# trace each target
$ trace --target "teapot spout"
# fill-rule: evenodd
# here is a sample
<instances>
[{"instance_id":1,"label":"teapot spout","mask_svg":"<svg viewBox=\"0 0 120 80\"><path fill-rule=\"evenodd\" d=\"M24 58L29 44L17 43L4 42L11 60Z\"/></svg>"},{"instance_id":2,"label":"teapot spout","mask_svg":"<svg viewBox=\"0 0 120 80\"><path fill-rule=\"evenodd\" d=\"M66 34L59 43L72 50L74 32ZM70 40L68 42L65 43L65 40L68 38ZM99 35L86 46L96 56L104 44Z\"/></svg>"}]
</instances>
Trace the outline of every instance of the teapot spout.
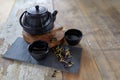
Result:
<instances>
[{"instance_id":1,"label":"teapot spout","mask_svg":"<svg viewBox=\"0 0 120 80\"><path fill-rule=\"evenodd\" d=\"M55 22L56 16L58 12L56 9L52 14L53 18L53 22L54 20Z\"/></svg>"}]
</instances>

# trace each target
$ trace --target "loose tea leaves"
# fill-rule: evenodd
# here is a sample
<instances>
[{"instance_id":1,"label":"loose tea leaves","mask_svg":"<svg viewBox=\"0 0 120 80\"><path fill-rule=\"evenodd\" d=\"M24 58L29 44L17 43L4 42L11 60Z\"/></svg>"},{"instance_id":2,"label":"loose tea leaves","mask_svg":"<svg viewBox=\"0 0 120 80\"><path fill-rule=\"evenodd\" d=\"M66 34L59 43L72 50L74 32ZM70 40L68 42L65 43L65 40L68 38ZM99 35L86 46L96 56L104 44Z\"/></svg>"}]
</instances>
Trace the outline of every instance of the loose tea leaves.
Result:
<instances>
[{"instance_id":1,"label":"loose tea leaves","mask_svg":"<svg viewBox=\"0 0 120 80\"><path fill-rule=\"evenodd\" d=\"M65 46L65 47L60 45L58 46L53 48L53 51L56 56L57 57L59 62L63 63L64 67L72 67L74 63L73 61L72 63L72 55L70 51L69 47Z\"/></svg>"}]
</instances>

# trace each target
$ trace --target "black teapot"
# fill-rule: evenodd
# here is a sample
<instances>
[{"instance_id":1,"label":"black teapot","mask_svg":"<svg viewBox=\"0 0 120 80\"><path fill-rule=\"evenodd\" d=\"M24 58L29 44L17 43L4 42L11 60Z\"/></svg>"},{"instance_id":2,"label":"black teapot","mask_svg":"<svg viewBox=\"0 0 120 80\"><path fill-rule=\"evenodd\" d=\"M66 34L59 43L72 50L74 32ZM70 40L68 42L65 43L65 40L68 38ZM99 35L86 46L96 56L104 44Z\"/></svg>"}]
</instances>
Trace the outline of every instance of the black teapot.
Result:
<instances>
[{"instance_id":1,"label":"black teapot","mask_svg":"<svg viewBox=\"0 0 120 80\"><path fill-rule=\"evenodd\" d=\"M52 14L44 7L37 5L34 7L32 7L23 12L21 16L20 17L19 21L21 26L23 27L24 31L25 31L30 34L37 35L46 33L53 29L54 25L54 22L56 18L57 11L55 10Z\"/></svg>"}]
</instances>

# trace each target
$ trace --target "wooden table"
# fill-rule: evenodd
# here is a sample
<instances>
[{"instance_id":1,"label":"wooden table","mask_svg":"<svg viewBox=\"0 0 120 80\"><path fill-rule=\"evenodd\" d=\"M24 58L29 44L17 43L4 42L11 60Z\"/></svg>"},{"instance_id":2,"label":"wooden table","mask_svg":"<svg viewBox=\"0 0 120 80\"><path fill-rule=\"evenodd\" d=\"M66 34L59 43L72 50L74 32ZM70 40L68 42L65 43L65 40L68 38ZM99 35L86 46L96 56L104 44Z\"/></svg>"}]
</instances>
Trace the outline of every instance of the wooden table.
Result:
<instances>
[{"instance_id":1,"label":"wooden table","mask_svg":"<svg viewBox=\"0 0 120 80\"><path fill-rule=\"evenodd\" d=\"M0 2L2 7L0 7L0 54L4 54L5 52L15 40L17 37L21 36L22 29L19 24L18 20L20 15L23 11L23 9L32 5L38 4L46 6L51 11L55 10L56 8L59 12L57 16L56 24L57 23L59 23L67 29L71 28L75 28L80 29L83 33L83 37L81 43L80 41L80 45L83 49L83 50L80 69L78 74L72 74L63 72L59 73L58 74L55 78L52 78L51 76L54 70L50 68L46 67L19 62L10 60L6 60L2 58L0 58L0 80L120 80L120 28L120 0L15 0L9 0L11 1L5 0L1 0ZM6 23L4 23L7 17L8 17ZM9 11L12 10L11 12ZM9 18L8 16L9 13Z\"/></svg>"}]
</instances>

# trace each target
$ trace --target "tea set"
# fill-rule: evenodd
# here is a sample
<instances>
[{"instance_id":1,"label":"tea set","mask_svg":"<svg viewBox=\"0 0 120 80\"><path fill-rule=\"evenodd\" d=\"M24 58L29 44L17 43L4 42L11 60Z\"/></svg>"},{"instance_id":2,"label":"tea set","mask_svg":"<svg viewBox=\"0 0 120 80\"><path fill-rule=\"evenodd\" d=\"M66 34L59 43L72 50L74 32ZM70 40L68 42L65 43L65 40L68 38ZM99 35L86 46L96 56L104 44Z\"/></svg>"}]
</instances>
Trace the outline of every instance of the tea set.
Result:
<instances>
[{"instance_id":1,"label":"tea set","mask_svg":"<svg viewBox=\"0 0 120 80\"><path fill-rule=\"evenodd\" d=\"M22 13L19 19L20 25L22 26L23 30L23 37L25 40L25 41L29 43L28 48L28 50L30 54L35 60L39 62L40 61L48 57L49 52L52 51L58 59L59 62L63 63L65 67L72 67L72 66L74 63L71 58L72 58L72 54L68 46L74 46L78 45L82 37L83 36L81 31L77 29L69 29L65 31L61 30L63 29L61 28L54 30L55 26L54 23L56 19L56 14L57 16L58 11L56 10L52 13L48 11L45 7L37 5L34 7L28 8L27 10ZM53 33L55 34L59 32L62 32L58 35L62 35L61 41L56 38L60 36L54 36ZM67 42L67 46L63 46L65 41ZM56 44L53 46L51 46L51 44ZM32 39L31 41L29 40ZM25 36L26 35L28 36ZM42 37L43 36L45 37Z\"/></svg>"}]
</instances>

